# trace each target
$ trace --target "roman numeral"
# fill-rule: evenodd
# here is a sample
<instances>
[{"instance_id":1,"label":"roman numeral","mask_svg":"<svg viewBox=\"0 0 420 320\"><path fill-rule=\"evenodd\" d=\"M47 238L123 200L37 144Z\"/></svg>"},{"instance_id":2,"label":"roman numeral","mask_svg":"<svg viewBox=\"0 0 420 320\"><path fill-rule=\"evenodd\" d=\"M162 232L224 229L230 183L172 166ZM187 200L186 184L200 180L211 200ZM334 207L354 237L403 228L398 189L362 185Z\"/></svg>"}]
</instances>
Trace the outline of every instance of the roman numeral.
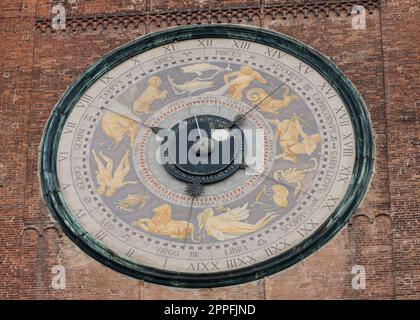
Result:
<instances>
[{"instance_id":1,"label":"roman numeral","mask_svg":"<svg viewBox=\"0 0 420 320\"><path fill-rule=\"evenodd\" d=\"M343 136L343 141L348 140L346 139L351 139L350 141L352 141L352 134L353 133L349 133L349 134Z\"/></svg>"},{"instance_id":2,"label":"roman numeral","mask_svg":"<svg viewBox=\"0 0 420 320\"><path fill-rule=\"evenodd\" d=\"M324 207L329 208L327 209L332 210L338 202L339 198L336 198L330 195L325 202L323 206Z\"/></svg>"},{"instance_id":3,"label":"roman numeral","mask_svg":"<svg viewBox=\"0 0 420 320\"><path fill-rule=\"evenodd\" d=\"M112 81L113 78L112 77L108 75L103 75L105 76L102 76L101 80L100 78L101 82L102 82L107 85L108 84Z\"/></svg>"},{"instance_id":4,"label":"roman numeral","mask_svg":"<svg viewBox=\"0 0 420 320\"><path fill-rule=\"evenodd\" d=\"M199 254L199 252L195 251L190 251L190 257L192 257L197 258Z\"/></svg>"},{"instance_id":5,"label":"roman numeral","mask_svg":"<svg viewBox=\"0 0 420 320\"><path fill-rule=\"evenodd\" d=\"M306 74L312 71L314 71L308 66L307 66L301 62L300 62L298 66L297 66L294 68L299 70L299 72Z\"/></svg>"},{"instance_id":6,"label":"roman numeral","mask_svg":"<svg viewBox=\"0 0 420 320\"><path fill-rule=\"evenodd\" d=\"M80 219L81 218L86 215L86 213L84 209L78 209L80 210L76 210L74 213L75 216Z\"/></svg>"},{"instance_id":7,"label":"roman numeral","mask_svg":"<svg viewBox=\"0 0 420 320\"><path fill-rule=\"evenodd\" d=\"M351 123L350 119L343 119L339 120L339 124L342 128L343 127L351 125Z\"/></svg>"},{"instance_id":8,"label":"roman numeral","mask_svg":"<svg viewBox=\"0 0 420 320\"><path fill-rule=\"evenodd\" d=\"M331 87L326 83L328 82L325 82L321 85L319 85L321 92L323 92L327 99L330 99L336 96L336 94L332 87Z\"/></svg>"},{"instance_id":9,"label":"roman numeral","mask_svg":"<svg viewBox=\"0 0 420 320\"><path fill-rule=\"evenodd\" d=\"M133 250L135 249L130 249L126 252L126 256L129 257L131 257L135 251Z\"/></svg>"},{"instance_id":10,"label":"roman numeral","mask_svg":"<svg viewBox=\"0 0 420 320\"><path fill-rule=\"evenodd\" d=\"M351 123L347 113L346 114L345 107L343 106L341 106L337 109L335 109L335 112L338 117L339 121L338 121L341 127L347 126L352 124Z\"/></svg>"},{"instance_id":11,"label":"roman numeral","mask_svg":"<svg viewBox=\"0 0 420 320\"><path fill-rule=\"evenodd\" d=\"M268 47L266 47L266 52L264 53L272 58L276 58L279 59L283 57L286 54L279 50Z\"/></svg>"},{"instance_id":12,"label":"roman numeral","mask_svg":"<svg viewBox=\"0 0 420 320\"><path fill-rule=\"evenodd\" d=\"M351 166L345 167L347 166L341 166L340 170L339 170L337 182L340 182L347 183L351 174Z\"/></svg>"},{"instance_id":13,"label":"roman numeral","mask_svg":"<svg viewBox=\"0 0 420 320\"><path fill-rule=\"evenodd\" d=\"M290 244L286 242L282 241L284 242L279 242L274 245L270 245L270 246L264 249L265 252L267 256L271 256L286 249L290 247Z\"/></svg>"},{"instance_id":14,"label":"roman numeral","mask_svg":"<svg viewBox=\"0 0 420 320\"><path fill-rule=\"evenodd\" d=\"M226 260L227 267L229 268L233 268L237 267L237 259L228 259L230 260ZM241 259L240 261L242 261Z\"/></svg>"},{"instance_id":15,"label":"roman numeral","mask_svg":"<svg viewBox=\"0 0 420 320\"><path fill-rule=\"evenodd\" d=\"M101 241L107 237L107 235L105 231L101 230L95 234L95 238Z\"/></svg>"},{"instance_id":16,"label":"roman numeral","mask_svg":"<svg viewBox=\"0 0 420 320\"><path fill-rule=\"evenodd\" d=\"M139 59L137 58L133 58L130 60L134 62L134 65L137 65L141 63Z\"/></svg>"},{"instance_id":17,"label":"roman numeral","mask_svg":"<svg viewBox=\"0 0 420 320\"><path fill-rule=\"evenodd\" d=\"M77 105L75 106L80 108L84 108L88 105L89 105L93 98L92 96L85 94L79 101Z\"/></svg>"},{"instance_id":18,"label":"roman numeral","mask_svg":"<svg viewBox=\"0 0 420 320\"><path fill-rule=\"evenodd\" d=\"M198 47L208 47L212 46L213 42L213 39L197 39L198 43Z\"/></svg>"},{"instance_id":19,"label":"roman numeral","mask_svg":"<svg viewBox=\"0 0 420 320\"><path fill-rule=\"evenodd\" d=\"M303 237L305 237L313 231L319 224L315 222L312 221L314 220L310 220L310 221L306 223L303 227L298 230L298 233Z\"/></svg>"},{"instance_id":20,"label":"roman numeral","mask_svg":"<svg viewBox=\"0 0 420 320\"><path fill-rule=\"evenodd\" d=\"M73 133L74 129L76 128L77 124L72 122L67 122L64 127L63 130L63 134L66 134Z\"/></svg>"},{"instance_id":21,"label":"roman numeral","mask_svg":"<svg viewBox=\"0 0 420 320\"><path fill-rule=\"evenodd\" d=\"M206 263L201 262L198 262L194 263L190 263L187 269L193 271L215 271L220 269L219 265L218 267L218 262L204 262Z\"/></svg>"},{"instance_id":22,"label":"roman numeral","mask_svg":"<svg viewBox=\"0 0 420 320\"><path fill-rule=\"evenodd\" d=\"M164 50L165 54L167 52L171 52L175 50L175 48L174 44L171 44L167 45L163 46L163 47L165 51Z\"/></svg>"},{"instance_id":23,"label":"roman numeral","mask_svg":"<svg viewBox=\"0 0 420 320\"><path fill-rule=\"evenodd\" d=\"M65 183L61 184L62 191L63 190L65 190L71 186L71 184L63 184Z\"/></svg>"},{"instance_id":24,"label":"roman numeral","mask_svg":"<svg viewBox=\"0 0 420 320\"><path fill-rule=\"evenodd\" d=\"M247 41L233 40L234 42L232 47L241 49L248 50L250 47L251 43Z\"/></svg>"},{"instance_id":25,"label":"roman numeral","mask_svg":"<svg viewBox=\"0 0 420 320\"><path fill-rule=\"evenodd\" d=\"M352 157L354 153L354 150L352 141L350 141L343 144L343 156L350 157Z\"/></svg>"},{"instance_id":26,"label":"roman numeral","mask_svg":"<svg viewBox=\"0 0 420 320\"><path fill-rule=\"evenodd\" d=\"M234 258L226 260L226 264L229 269L234 268L241 267L239 266L247 265L254 262L257 262L256 259L249 255L242 257Z\"/></svg>"},{"instance_id":27,"label":"roman numeral","mask_svg":"<svg viewBox=\"0 0 420 320\"><path fill-rule=\"evenodd\" d=\"M67 160L68 160L69 152L59 152L58 155L58 161L61 162Z\"/></svg>"},{"instance_id":28,"label":"roman numeral","mask_svg":"<svg viewBox=\"0 0 420 320\"><path fill-rule=\"evenodd\" d=\"M350 157L352 157L354 153L353 137L352 133L348 134L343 137L344 144L343 142L343 148L342 153L343 151L343 156ZM347 141L345 140L349 139L349 141Z\"/></svg>"}]
</instances>

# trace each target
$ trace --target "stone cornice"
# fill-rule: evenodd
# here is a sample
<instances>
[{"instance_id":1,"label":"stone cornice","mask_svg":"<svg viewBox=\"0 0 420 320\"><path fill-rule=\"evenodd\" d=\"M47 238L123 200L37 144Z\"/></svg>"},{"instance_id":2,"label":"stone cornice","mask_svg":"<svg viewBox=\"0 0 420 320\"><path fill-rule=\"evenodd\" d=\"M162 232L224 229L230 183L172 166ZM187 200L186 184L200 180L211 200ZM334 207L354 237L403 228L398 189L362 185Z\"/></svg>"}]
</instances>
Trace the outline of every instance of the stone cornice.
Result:
<instances>
[{"instance_id":1,"label":"stone cornice","mask_svg":"<svg viewBox=\"0 0 420 320\"><path fill-rule=\"evenodd\" d=\"M295 19L299 17L307 18L310 17L327 17L331 15L351 15L352 8L356 5L364 6L369 14L380 7L381 0L351 0L347 1L324 1L305 3L283 3L277 4L216 8L203 9L156 11L139 11L108 14L99 14L88 16L73 16L67 17L66 26L66 30L60 30L60 32L70 31L73 32L80 32L92 30L121 29L145 27L153 25L158 28L164 26L173 26L190 24L225 23L250 23L256 19L260 21L265 17L273 19L279 18L286 19ZM51 19L36 19L35 26L35 30L42 32L55 32L52 27Z\"/></svg>"}]
</instances>

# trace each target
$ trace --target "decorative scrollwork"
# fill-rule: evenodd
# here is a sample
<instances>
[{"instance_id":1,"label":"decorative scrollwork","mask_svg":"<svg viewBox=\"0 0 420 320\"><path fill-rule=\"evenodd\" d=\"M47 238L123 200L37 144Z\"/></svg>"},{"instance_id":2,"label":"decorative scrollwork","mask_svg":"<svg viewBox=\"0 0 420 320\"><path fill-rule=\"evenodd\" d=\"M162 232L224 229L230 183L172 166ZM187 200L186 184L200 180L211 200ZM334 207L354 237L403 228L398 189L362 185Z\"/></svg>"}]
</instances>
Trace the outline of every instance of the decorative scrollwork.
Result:
<instances>
[{"instance_id":1,"label":"decorative scrollwork","mask_svg":"<svg viewBox=\"0 0 420 320\"><path fill-rule=\"evenodd\" d=\"M232 23L261 24L265 16L274 20L279 18L284 19L295 19L302 15L305 19L311 16L318 17L327 17L334 13L337 17L343 14L347 15L351 15L353 6L358 5L365 7L367 12L371 14L380 7L380 0L352 0L343 2L341 1L324 1L312 3L298 3L292 2L234 7L210 8L205 11L201 9L181 10L169 10L165 12L147 11L137 11L133 12L86 16L68 17L66 31L75 32L82 32L111 29L140 29L147 30L182 25L198 24L221 23ZM56 32L53 28L51 19L36 19L35 25L35 29L43 33Z\"/></svg>"}]
</instances>

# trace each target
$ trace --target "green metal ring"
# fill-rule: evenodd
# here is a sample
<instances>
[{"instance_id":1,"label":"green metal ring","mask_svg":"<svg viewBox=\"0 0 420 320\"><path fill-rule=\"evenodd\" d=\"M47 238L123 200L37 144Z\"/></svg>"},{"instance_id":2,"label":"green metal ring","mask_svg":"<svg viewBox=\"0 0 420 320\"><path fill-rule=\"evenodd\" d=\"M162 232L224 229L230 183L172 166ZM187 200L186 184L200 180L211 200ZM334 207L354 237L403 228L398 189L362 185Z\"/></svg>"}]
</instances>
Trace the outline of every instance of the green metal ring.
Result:
<instances>
[{"instance_id":1,"label":"green metal ring","mask_svg":"<svg viewBox=\"0 0 420 320\"><path fill-rule=\"evenodd\" d=\"M256 280L289 267L313 253L329 241L347 222L360 203L368 188L373 171L375 146L368 111L359 93L348 79L328 58L306 45L285 35L259 28L222 24L222 25L188 26L174 28L143 36L112 51L90 66L65 92L56 105L46 125L40 147L39 164L39 176L44 199L50 211L69 238L88 254L97 260L113 269L133 277L155 283L179 287L188 287L192 288L226 286ZM59 186L56 167L58 144L66 119L78 100L93 83L110 70L127 59L158 46L173 42L206 37L219 38L228 38L255 42L279 49L298 58L319 72L339 94L349 112L354 130L356 156L355 165L346 195L337 208L324 224L312 235L299 244L280 255L254 265L233 271L208 274L194 274L171 272L141 265L131 262L105 247L83 229L74 218L66 204Z\"/></svg>"}]
</instances>

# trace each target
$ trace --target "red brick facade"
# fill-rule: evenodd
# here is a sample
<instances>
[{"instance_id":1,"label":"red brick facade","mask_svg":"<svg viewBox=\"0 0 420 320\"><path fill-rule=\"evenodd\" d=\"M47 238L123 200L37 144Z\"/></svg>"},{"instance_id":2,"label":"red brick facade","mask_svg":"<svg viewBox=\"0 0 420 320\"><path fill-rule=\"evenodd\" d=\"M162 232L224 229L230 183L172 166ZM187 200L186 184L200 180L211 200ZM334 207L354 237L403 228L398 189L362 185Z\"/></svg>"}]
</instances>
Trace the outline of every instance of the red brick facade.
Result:
<instances>
[{"instance_id":1,"label":"red brick facade","mask_svg":"<svg viewBox=\"0 0 420 320\"><path fill-rule=\"evenodd\" d=\"M150 298L279 299L311 298L389 299L420 298L420 177L419 173L420 93L420 6L418 0L302 1L276 0L184 0L75 0L71 1L45 0L17 0L0 2L0 130L1 134L0 179L0 299L99 298L146 299ZM87 66L112 49L143 34L171 26L197 23L234 23L255 25L276 30L302 41L330 57L359 89L370 111L376 139L376 173L366 198L347 226L331 241L316 253L289 269L273 276L243 285L213 289L178 289L159 286L129 278L104 267L83 253L62 233L49 214L41 199L37 171L38 148L44 125L53 106L65 89ZM51 27L52 7L58 3L64 3L67 15L67 28L63 31L53 31ZM358 290L352 289L352 268L355 264L366 267L366 289ZM58 290L51 287L54 265L63 265L66 269L66 289ZM366 10L366 29L352 28L354 16L351 12L354 5L362 5Z\"/></svg>"}]
</instances>

